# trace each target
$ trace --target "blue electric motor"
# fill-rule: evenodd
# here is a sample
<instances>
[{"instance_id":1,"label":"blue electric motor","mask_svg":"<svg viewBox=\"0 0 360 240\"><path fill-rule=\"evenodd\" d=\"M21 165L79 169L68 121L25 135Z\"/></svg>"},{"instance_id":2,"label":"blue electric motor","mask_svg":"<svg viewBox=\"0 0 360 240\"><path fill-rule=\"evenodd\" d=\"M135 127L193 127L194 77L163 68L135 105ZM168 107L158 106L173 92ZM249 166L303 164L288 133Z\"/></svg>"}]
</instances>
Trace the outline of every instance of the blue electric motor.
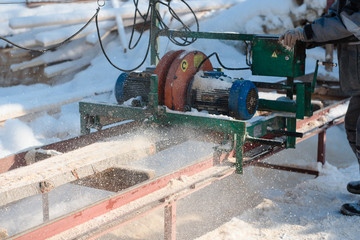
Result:
<instances>
[{"instance_id":1,"label":"blue electric motor","mask_svg":"<svg viewBox=\"0 0 360 240\"><path fill-rule=\"evenodd\" d=\"M209 72L197 73L193 78L189 84L186 99L186 110L194 108L200 111L206 111L212 114L221 114L230 116L240 120L247 120L253 117L256 112L258 105L258 92L256 87L250 80L235 80L223 74L225 73L218 71L211 71ZM137 98L132 103L133 106L139 106L138 99L141 101L140 105L145 105L148 100L148 95L150 91L150 78L153 73L152 69L148 69L143 72L122 73L118 78L115 87L115 95L119 104L123 104L124 102L132 98Z\"/></svg>"},{"instance_id":2,"label":"blue electric motor","mask_svg":"<svg viewBox=\"0 0 360 240\"><path fill-rule=\"evenodd\" d=\"M148 95L150 91L150 78L154 71L154 68L147 68L146 71L140 72L121 73L116 82L114 91L116 99L119 104L123 104L126 101L132 98L136 98L141 100L141 102L146 103L148 100Z\"/></svg>"},{"instance_id":3,"label":"blue electric motor","mask_svg":"<svg viewBox=\"0 0 360 240\"><path fill-rule=\"evenodd\" d=\"M195 75L189 86L188 97L188 105L199 110L204 110L210 113L228 115L241 120L247 120L253 117L256 112L258 105L258 92L256 87L250 80L235 80L227 76L225 76L223 72L215 71L206 72L202 75L199 74Z\"/></svg>"}]
</instances>

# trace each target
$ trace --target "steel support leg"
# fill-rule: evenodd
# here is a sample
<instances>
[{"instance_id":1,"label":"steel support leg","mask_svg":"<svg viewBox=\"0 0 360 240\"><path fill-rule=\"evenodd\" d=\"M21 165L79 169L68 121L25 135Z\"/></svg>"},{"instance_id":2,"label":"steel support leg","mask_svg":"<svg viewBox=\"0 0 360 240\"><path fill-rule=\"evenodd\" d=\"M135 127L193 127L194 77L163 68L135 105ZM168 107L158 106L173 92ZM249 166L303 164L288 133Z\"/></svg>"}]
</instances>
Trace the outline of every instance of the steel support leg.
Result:
<instances>
[{"instance_id":1,"label":"steel support leg","mask_svg":"<svg viewBox=\"0 0 360 240\"><path fill-rule=\"evenodd\" d=\"M47 192L42 194L42 201L43 217L43 222L47 222L49 219L49 203L48 194Z\"/></svg>"},{"instance_id":2,"label":"steel support leg","mask_svg":"<svg viewBox=\"0 0 360 240\"><path fill-rule=\"evenodd\" d=\"M176 201L171 201L166 207L165 205L164 214L164 239L167 240L175 240L176 238Z\"/></svg>"},{"instance_id":3,"label":"steel support leg","mask_svg":"<svg viewBox=\"0 0 360 240\"><path fill-rule=\"evenodd\" d=\"M88 126L89 116L86 114L84 114L80 113L80 121L81 131L81 135L85 135L90 133L90 128Z\"/></svg>"},{"instance_id":4,"label":"steel support leg","mask_svg":"<svg viewBox=\"0 0 360 240\"><path fill-rule=\"evenodd\" d=\"M323 163L321 164L325 164L325 159L326 141L326 129L318 134L318 146L317 161Z\"/></svg>"},{"instance_id":5,"label":"steel support leg","mask_svg":"<svg viewBox=\"0 0 360 240\"><path fill-rule=\"evenodd\" d=\"M243 172L243 151L244 139L239 135L241 134L234 134L235 153L236 155L236 173L238 174L242 174Z\"/></svg>"}]
</instances>

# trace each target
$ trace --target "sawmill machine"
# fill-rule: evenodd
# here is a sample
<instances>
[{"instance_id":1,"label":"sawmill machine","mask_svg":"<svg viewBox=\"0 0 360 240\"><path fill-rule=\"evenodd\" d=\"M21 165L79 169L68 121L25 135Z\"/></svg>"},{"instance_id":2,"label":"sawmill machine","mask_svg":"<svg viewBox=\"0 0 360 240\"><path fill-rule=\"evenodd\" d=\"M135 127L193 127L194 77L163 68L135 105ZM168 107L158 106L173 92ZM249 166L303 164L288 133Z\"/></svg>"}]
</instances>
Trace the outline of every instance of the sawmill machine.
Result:
<instances>
[{"instance_id":1,"label":"sawmill machine","mask_svg":"<svg viewBox=\"0 0 360 240\"><path fill-rule=\"evenodd\" d=\"M316 78L311 82L295 81L295 78L305 74L305 45L299 42L292 48L285 47L278 40L278 36L229 33L179 31L159 28L155 18L151 22L151 66L140 72L121 73L116 82L114 93L118 104L87 102L80 102L81 126L82 135L89 133L91 128L100 129L105 125L122 120L133 120L172 126L182 125L191 128L197 128L220 132L224 135L224 141L230 143L228 148L219 148L219 151L231 151L235 153L236 163L236 172L241 174L243 167L243 153L246 142L295 148L296 137L302 137L301 133L296 133L296 120L312 115L311 95L313 91ZM278 83L272 83L246 80L241 77L233 78L225 75L221 68L214 67L208 56L199 51L189 51L181 50L167 52L159 61L158 40L160 36L183 37L202 39L213 39L243 41L247 46L247 62L253 75L284 77L285 81ZM261 88L270 91L283 91L287 96L278 100L260 99L258 92ZM263 137L270 134L281 135L283 140L270 140ZM266 117L254 117L260 110L268 113Z\"/></svg>"}]
</instances>

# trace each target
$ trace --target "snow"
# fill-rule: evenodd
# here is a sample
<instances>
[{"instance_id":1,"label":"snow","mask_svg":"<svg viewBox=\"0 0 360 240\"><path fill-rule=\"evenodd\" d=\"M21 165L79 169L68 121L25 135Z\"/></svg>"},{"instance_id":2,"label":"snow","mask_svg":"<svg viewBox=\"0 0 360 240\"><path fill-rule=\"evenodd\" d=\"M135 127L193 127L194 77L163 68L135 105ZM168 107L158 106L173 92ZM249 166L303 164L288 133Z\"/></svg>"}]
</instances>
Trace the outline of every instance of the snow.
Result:
<instances>
[{"instance_id":1,"label":"snow","mask_svg":"<svg viewBox=\"0 0 360 240\"><path fill-rule=\"evenodd\" d=\"M246 169L243 178L248 191L240 194L245 195L256 190L261 199L254 207L250 206L229 221L198 238L199 240L209 239L358 239L360 218L343 216L338 212L342 203L359 201L359 198L346 192L347 181L359 179L358 164L347 142L344 127L332 127L328 132L327 164L323 166L315 164L316 155L315 151L316 137L297 145L297 150L288 150L272 157L268 160L278 163L296 159L296 163L314 166L319 169L321 175L317 178L305 178L296 174L280 173L273 170L269 173L252 168ZM109 93L100 97L103 101L116 102L111 92L120 73L109 64L100 52L91 62L91 66L75 75L72 81L52 86L41 84L0 88L0 120L5 116L15 111L27 111L40 108L43 103L54 104L92 96L96 93ZM301 7L297 7L293 1L287 0L237 0L235 6L230 9L210 14L200 23L200 31L210 31L279 34L294 26L293 19L314 19L326 5L326 0L305 0ZM80 129L80 119L77 102L62 106L56 113L43 112L34 119L15 119L5 121L0 129L0 158L10 155L28 148L54 142L79 135ZM225 65L231 67L245 67L245 57L239 48L239 44L233 41L199 40L189 47L187 51L197 49L208 55L216 51ZM136 49L125 53L117 38L105 46L111 60L123 68L132 68L140 63L144 55L148 34L146 33ZM0 26L15 15L19 17L19 21L25 17L36 22L34 11L22 5L1 5L0 12ZM307 51L306 73L313 72L316 60L326 60L323 48L316 48ZM225 75L258 81L277 81L281 78L266 78L259 76L252 76L250 71L235 72L225 71ZM166 39L160 38L161 55L170 50L180 49L172 44ZM49 12L59 10L67 14L75 12L65 5L60 8L50 4L42 7ZM6 26L0 28L1 36L22 32ZM82 5L82 15L87 10L90 15L95 11L96 3ZM334 68L334 73L327 73L320 67L320 74L336 79L338 75L338 68ZM346 110L346 104L331 112L330 117L334 118ZM262 97L277 99L280 96L270 93L262 93ZM15 232L8 226L21 224L13 218L14 223L7 225L9 232ZM67 57L76 58L76 51L68 53ZM49 75L59 69L48 69ZM213 66L219 64L212 58ZM41 221L37 215L35 224ZM216 0L208 0L205 2L219 2ZM84 204L95 200L84 200ZM23 42L32 40L18 39ZM88 197L87 193L83 193L84 198ZM10 212L10 217L17 214ZM200 115L194 110L193 114ZM288 181L294 185L288 185Z\"/></svg>"}]
</instances>

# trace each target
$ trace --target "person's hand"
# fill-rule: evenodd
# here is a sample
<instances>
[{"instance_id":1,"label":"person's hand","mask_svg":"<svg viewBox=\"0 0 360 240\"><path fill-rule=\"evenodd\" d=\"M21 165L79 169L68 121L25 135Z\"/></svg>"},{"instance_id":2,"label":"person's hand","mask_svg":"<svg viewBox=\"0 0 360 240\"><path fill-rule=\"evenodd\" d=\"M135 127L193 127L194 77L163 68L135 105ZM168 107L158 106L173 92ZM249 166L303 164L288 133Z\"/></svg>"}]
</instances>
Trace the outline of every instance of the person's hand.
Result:
<instances>
[{"instance_id":1,"label":"person's hand","mask_svg":"<svg viewBox=\"0 0 360 240\"><path fill-rule=\"evenodd\" d=\"M304 41L304 32L302 28L295 28L297 29L292 29L287 31L282 35L279 37L279 41L282 42L283 40L283 44L290 47L294 47L296 42L296 41L301 40L299 41Z\"/></svg>"}]
</instances>

